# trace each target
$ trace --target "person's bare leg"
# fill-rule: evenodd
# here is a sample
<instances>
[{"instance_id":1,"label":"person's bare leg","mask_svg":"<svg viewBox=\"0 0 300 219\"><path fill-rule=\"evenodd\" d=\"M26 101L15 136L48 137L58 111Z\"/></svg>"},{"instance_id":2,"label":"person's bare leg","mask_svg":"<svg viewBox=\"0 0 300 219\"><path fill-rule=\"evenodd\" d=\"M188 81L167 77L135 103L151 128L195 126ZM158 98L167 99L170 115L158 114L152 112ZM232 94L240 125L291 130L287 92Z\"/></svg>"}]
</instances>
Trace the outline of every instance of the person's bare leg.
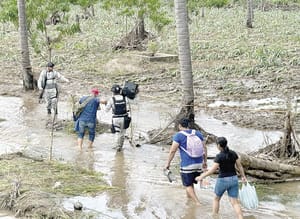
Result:
<instances>
[{"instance_id":1,"label":"person's bare leg","mask_svg":"<svg viewBox=\"0 0 300 219\"><path fill-rule=\"evenodd\" d=\"M92 148L93 146L93 141L90 141L89 139L89 144L88 148Z\"/></svg>"},{"instance_id":2,"label":"person's bare leg","mask_svg":"<svg viewBox=\"0 0 300 219\"><path fill-rule=\"evenodd\" d=\"M219 213L219 203L221 198L217 196L215 196L213 202L213 214L216 215Z\"/></svg>"},{"instance_id":3,"label":"person's bare leg","mask_svg":"<svg viewBox=\"0 0 300 219\"><path fill-rule=\"evenodd\" d=\"M82 138L78 138L78 140L77 140L79 148L82 149L83 141L83 139Z\"/></svg>"},{"instance_id":4,"label":"person's bare leg","mask_svg":"<svg viewBox=\"0 0 300 219\"><path fill-rule=\"evenodd\" d=\"M197 196L196 195L195 191L193 186L188 186L187 185L186 190L188 197L189 197L198 205L200 205L200 202Z\"/></svg>"},{"instance_id":5,"label":"person's bare leg","mask_svg":"<svg viewBox=\"0 0 300 219\"><path fill-rule=\"evenodd\" d=\"M236 213L238 219L243 219L243 215L242 212L241 207L237 198L231 198L230 196L230 201Z\"/></svg>"}]
</instances>

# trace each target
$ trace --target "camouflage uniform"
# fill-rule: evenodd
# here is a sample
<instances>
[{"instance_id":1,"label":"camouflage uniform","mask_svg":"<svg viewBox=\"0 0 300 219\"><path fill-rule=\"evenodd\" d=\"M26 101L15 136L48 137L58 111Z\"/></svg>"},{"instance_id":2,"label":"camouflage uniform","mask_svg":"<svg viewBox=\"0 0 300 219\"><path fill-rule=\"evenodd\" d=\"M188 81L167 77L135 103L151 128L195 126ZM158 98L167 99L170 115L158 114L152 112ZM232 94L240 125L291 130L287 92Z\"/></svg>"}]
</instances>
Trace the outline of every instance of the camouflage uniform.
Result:
<instances>
[{"instance_id":1,"label":"camouflage uniform","mask_svg":"<svg viewBox=\"0 0 300 219\"><path fill-rule=\"evenodd\" d=\"M38 86L40 90L44 89L43 96L46 100L47 106L47 110L48 114L51 114L51 108L57 115L57 110L58 94L59 94L58 90L57 79L61 80L65 82L69 82L69 80L64 77L58 72L53 70L49 71L49 69L45 70L43 70L40 75L38 82Z\"/></svg>"}]
</instances>

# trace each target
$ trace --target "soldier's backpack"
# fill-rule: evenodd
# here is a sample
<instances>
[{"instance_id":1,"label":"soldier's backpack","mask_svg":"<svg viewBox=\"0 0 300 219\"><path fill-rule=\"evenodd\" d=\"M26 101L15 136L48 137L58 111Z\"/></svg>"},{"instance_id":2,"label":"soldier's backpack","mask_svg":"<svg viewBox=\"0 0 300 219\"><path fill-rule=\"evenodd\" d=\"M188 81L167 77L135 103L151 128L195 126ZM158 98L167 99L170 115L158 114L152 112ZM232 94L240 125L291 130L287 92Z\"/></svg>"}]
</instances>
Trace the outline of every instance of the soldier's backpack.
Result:
<instances>
[{"instance_id":1,"label":"soldier's backpack","mask_svg":"<svg viewBox=\"0 0 300 219\"><path fill-rule=\"evenodd\" d=\"M130 99L134 99L136 95L137 95L139 91L138 88L138 84L133 83L135 82L126 81L122 90L122 95L128 97Z\"/></svg>"},{"instance_id":2,"label":"soldier's backpack","mask_svg":"<svg viewBox=\"0 0 300 219\"><path fill-rule=\"evenodd\" d=\"M203 156L203 145L202 141L196 134L196 130L192 130L191 134L184 132L186 131L181 131L180 133L184 134L187 138L187 144L186 149L182 147L180 148L184 151L191 157L193 158L197 158Z\"/></svg>"}]
</instances>

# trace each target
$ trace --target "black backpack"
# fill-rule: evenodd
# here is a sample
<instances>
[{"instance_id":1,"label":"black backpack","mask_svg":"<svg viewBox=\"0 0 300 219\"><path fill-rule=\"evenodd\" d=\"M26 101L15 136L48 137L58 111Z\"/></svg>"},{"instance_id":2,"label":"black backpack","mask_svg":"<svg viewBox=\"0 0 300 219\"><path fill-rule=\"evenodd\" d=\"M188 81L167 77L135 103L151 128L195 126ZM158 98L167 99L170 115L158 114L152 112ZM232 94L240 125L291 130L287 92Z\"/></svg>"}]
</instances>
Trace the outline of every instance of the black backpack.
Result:
<instances>
[{"instance_id":1,"label":"black backpack","mask_svg":"<svg viewBox=\"0 0 300 219\"><path fill-rule=\"evenodd\" d=\"M139 91L138 88L138 84L133 83L135 82L126 81L122 90L122 95L128 97L130 99L134 99L136 95L137 95Z\"/></svg>"},{"instance_id":2,"label":"black backpack","mask_svg":"<svg viewBox=\"0 0 300 219\"><path fill-rule=\"evenodd\" d=\"M127 115L127 111L126 102L125 96L122 96L124 97L120 100L116 100L116 98L115 97L111 97L113 98L114 105L113 110L113 114L119 116L123 115Z\"/></svg>"}]
</instances>

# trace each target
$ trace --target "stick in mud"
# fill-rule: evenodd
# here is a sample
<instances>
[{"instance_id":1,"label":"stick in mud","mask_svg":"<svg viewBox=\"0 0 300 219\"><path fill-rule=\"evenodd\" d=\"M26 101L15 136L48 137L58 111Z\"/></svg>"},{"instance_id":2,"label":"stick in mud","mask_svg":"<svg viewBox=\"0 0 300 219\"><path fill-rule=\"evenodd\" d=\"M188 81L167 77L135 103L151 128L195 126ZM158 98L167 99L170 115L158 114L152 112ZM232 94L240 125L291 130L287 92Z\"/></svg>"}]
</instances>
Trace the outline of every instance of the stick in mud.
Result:
<instances>
[{"instance_id":1,"label":"stick in mud","mask_svg":"<svg viewBox=\"0 0 300 219\"><path fill-rule=\"evenodd\" d=\"M49 150L49 159L51 162L52 158L53 143L54 133L53 135L54 131L54 124L56 117L56 116L57 115L55 111L54 114L52 121L51 134L51 142Z\"/></svg>"}]
</instances>

